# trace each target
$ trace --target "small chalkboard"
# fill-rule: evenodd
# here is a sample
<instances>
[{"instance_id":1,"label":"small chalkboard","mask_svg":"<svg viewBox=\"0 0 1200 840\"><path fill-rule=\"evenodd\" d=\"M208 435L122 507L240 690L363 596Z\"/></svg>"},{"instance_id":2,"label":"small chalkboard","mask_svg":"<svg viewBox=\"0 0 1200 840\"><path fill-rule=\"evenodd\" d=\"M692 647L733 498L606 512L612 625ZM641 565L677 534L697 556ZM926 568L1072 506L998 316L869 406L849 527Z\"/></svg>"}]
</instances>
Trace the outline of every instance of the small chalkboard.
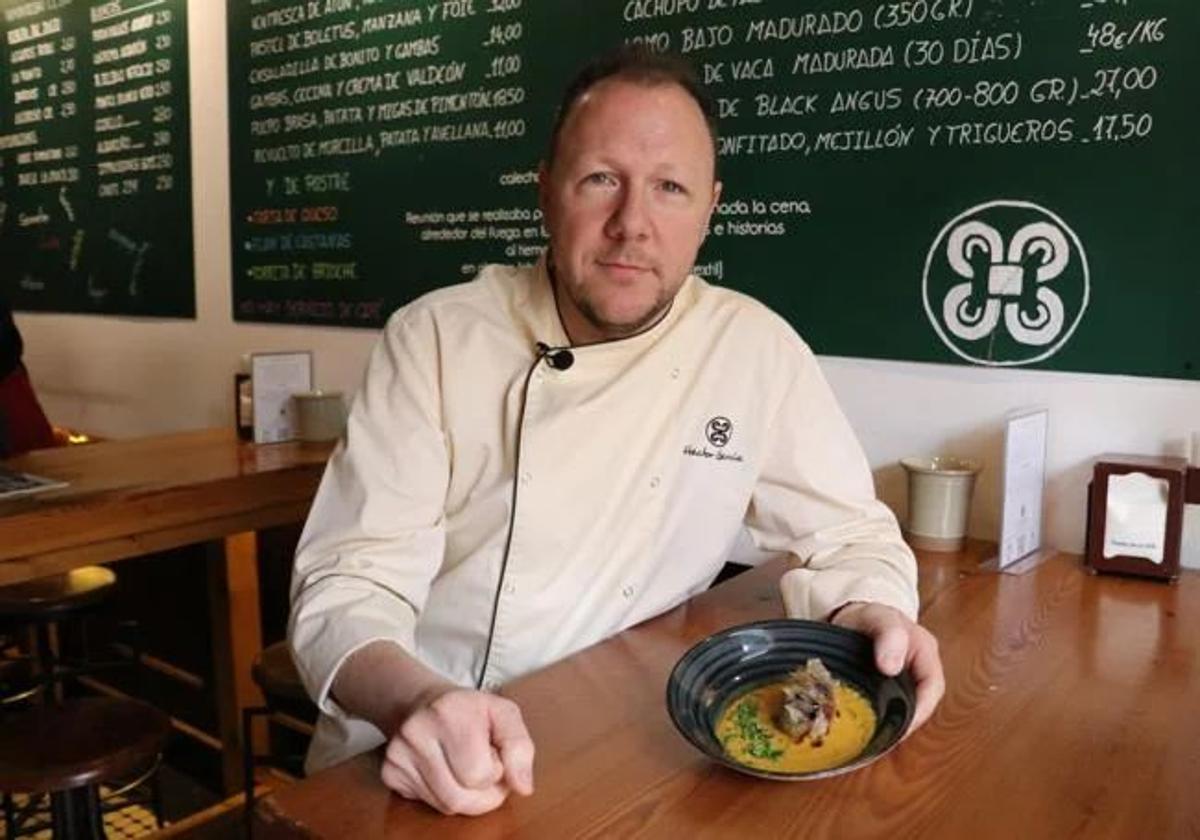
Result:
<instances>
[{"instance_id":1,"label":"small chalkboard","mask_svg":"<svg viewBox=\"0 0 1200 840\"><path fill-rule=\"evenodd\" d=\"M189 317L195 314L193 271L186 2L182 0L111 0L88 2L56 0L0 0L0 227L0 286L14 308L24 310Z\"/></svg>"}]
</instances>

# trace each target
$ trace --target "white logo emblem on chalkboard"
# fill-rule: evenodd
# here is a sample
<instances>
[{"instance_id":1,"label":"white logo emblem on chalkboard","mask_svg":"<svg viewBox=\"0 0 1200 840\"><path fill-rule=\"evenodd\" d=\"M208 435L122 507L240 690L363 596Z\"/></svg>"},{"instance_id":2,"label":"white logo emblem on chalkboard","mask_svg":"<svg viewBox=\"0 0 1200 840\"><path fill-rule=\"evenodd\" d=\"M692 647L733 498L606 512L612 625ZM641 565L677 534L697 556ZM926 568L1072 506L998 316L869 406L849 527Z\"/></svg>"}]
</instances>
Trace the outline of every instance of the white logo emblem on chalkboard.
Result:
<instances>
[{"instance_id":1,"label":"white logo emblem on chalkboard","mask_svg":"<svg viewBox=\"0 0 1200 840\"><path fill-rule=\"evenodd\" d=\"M942 229L927 255L923 280L924 305L929 318L941 339L954 353L971 362L991 366L1017 366L1048 359L1065 345L1082 319L1089 299L1090 277L1086 255L1079 239L1067 224L1053 212L1027 201L998 200L976 206L956 217Z\"/></svg>"}]
</instances>

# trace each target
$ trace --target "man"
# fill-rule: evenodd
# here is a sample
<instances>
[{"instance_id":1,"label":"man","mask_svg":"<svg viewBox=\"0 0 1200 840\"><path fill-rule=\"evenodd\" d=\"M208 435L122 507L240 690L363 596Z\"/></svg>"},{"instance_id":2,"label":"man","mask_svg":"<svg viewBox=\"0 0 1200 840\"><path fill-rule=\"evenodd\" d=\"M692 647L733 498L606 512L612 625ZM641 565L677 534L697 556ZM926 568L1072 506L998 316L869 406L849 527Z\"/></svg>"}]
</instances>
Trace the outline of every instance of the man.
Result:
<instances>
[{"instance_id":1,"label":"man","mask_svg":"<svg viewBox=\"0 0 1200 840\"><path fill-rule=\"evenodd\" d=\"M709 585L744 529L760 549L792 554L796 565L780 582L788 615L834 621L873 634L880 667L891 674L910 664L919 681L917 725L927 718L942 693L942 676L934 639L916 624L915 564L888 509L875 499L868 465L807 348L787 324L755 301L688 275L718 199L713 110L684 64L628 47L589 66L566 92L538 186L551 246L533 268L488 267L471 283L439 290L399 310L389 322L314 504L296 559L291 636L302 674L323 712L309 756L311 770L387 741L382 780L396 791L447 813L479 814L499 806L511 792L532 793L533 746L516 705L492 692L497 686L676 605Z\"/></svg>"}]
</instances>

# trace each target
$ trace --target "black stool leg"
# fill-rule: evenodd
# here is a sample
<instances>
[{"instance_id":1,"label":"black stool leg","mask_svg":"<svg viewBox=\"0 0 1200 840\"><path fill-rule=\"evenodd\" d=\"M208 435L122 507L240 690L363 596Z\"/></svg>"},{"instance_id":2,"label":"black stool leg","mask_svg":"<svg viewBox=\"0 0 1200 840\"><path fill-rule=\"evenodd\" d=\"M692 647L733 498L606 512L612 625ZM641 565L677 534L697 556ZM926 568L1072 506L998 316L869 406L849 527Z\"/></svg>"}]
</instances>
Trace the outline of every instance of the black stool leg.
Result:
<instances>
[{"instance_id":1,"label":"black stool leg","mask_svg":"<svg viewBox=\"0 0 1200 840\"><path fill-rule=\"evenodd\" d=\"M67 838L71 840L105 840L98 794L95 786L89 785L85 787L51 793L53 838Z\"/></svg>"},{"instance_id":2,"label":"black stool leg","mask_svg":"<svg viewBox=\"0 0 1200 840\"><path fill-rule=\"evenodd\" d=\"M248 840L252 837L253 825L253 811L255 780L254 776L255 758L253 747L253 734L252 730L254 717L266 711L264 707L247 707L242 709L242 748L243 770L244 800L244 837Z\"/></svg>"},{"instance_id":3,"label":"black stool leg","mask_svg":"<svg viewBox=\"0 0 1200 840\"><path fill-rule=\"evenodd\" d=\"M156 770L150 779L151 797L151 806L155 822L156 829L161 829L164 823L163 810L163 803L161 779L159 772Z\"/></svg>"},{"instance_id":4,"label":"black stool leg","mask_svg":"<svg viewBox=\"0 0 1200 840\"><path fill-rule=\"evenodd\" d=\"M34 628L36 651L36 661L39 679L44 688L43 702L49 703L62 700L61 687L58 678L58 661L51 641L49 624L39 621Z\"/></svg>"},{"instance_id":5,"label":"black stool leg","mask_svg":"<svg viewBox=\"0 0 1200 840\"><path fill-rule=\"evenodd\" d=\"M3 795L3 806L5 825L5 836L9 838L17 837L16 828L15 810L11 793L5 792Z\"/></svg>"}]
</instances>

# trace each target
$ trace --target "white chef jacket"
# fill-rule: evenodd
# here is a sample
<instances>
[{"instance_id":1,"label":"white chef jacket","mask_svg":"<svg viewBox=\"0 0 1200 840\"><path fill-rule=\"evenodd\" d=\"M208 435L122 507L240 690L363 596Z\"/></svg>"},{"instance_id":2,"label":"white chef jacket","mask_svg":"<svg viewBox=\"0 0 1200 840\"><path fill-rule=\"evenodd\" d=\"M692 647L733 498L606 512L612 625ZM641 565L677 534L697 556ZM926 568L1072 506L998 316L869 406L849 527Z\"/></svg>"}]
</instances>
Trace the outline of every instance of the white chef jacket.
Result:
<instances>
[{"instance_id":1,"label":"white chef jacket","mask_svg":"<svg viewBox=\"0 0 1200 840\"><path fill-rule=\"evenodd\" d=\"M375 726L344 714L328 692L345 657L374 640L390 640L457 684L493 688L671 608L709 586L744 531L765 552L788 552L799 566L784 575L780 586L788 615L820 619L848 600L881 602L916 617L916 565L889 509L876 499L869 467L810 350L785 321L749 297L690 276L659 323L629 338L571 348L573 364L555 369L536 348L568 346L543 260L531 268L488 266L471 282L434 291L395 312L376 346L343 439L330 458L296 554L289 636L302 677L322 712L307 762L312 771L373 747L385 740Z\"/></svg>"}]
</instances>

